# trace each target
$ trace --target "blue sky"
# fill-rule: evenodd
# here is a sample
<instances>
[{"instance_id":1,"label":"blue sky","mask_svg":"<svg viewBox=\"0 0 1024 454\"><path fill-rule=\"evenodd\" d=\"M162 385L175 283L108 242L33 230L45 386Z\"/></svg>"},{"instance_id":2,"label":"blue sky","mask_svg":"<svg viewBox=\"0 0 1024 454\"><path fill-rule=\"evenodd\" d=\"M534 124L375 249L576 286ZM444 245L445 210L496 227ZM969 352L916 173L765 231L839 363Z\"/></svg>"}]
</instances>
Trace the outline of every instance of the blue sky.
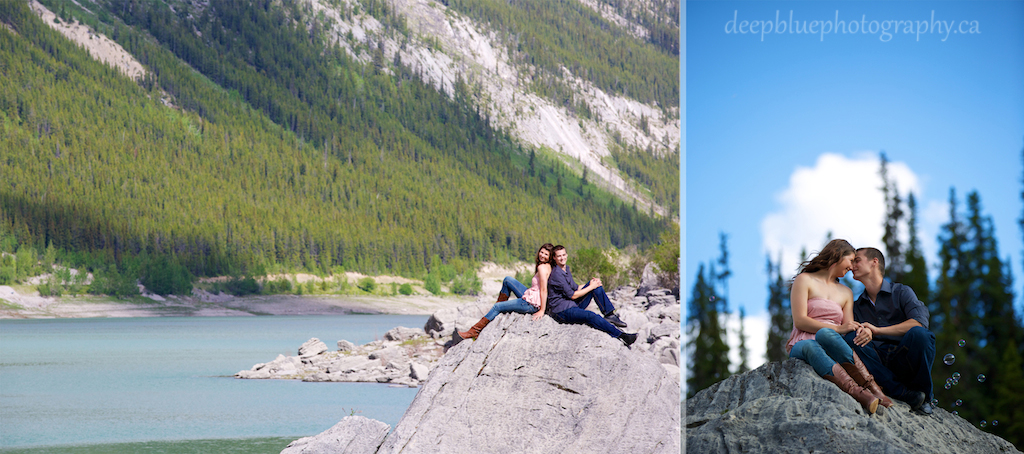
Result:
<instances>
[{"instance_id":1,"label":"blue sky","mask_svg":"<svg viewBox=\"0 0 1024 454\"><path fill-rule=\"evenodd\" d=\"M936 1L890 2L733 2L687 1L684 10L684 141L683 298L687 301L698 266L718 258L718 232L727 233L733 276L729 283L730 309L746 308L755 354L763 353L764 338L757 321L765 316L767 297L766 253L783 254L784 272L793 275L801 243L811 253L823 246L827 230L857 246L881 246L881 196L877 173L879 151L884 150L891 164L890 173L903 194L912 189L917 197L920 235L934 280L939 227L948 220L949 190L954 187L962 211L968 191L979 192L983 213L993 219L1001 257L1010 258L1018 304L1022 287L1022 243L1017 221L1024 207L1021 202L1024 138L1024 2L966 2ZM812 28L818 33L789 33L794 26ZM755 366L764 358L751 357Z\"/></svg>"}]
</instances>

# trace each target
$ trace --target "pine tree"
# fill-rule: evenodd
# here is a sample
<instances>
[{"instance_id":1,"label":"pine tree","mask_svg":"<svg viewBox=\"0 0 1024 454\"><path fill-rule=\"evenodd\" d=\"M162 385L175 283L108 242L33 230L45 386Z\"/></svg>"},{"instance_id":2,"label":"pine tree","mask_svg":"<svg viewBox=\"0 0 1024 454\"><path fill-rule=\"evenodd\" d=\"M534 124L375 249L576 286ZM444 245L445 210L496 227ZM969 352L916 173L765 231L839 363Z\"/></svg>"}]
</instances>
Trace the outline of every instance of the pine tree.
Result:
<instances>
[{"instance_id":1,"label":"pine tree","mask_svg":"<svg viewBox=\"0 0 1024 454\"><path fill-rule=\"evenodd\" d=\"M768 303L768 311L770 319L766 349L766 361L771 362L778 362L789 359L785 347L792 329L792 321L787 288L780 271L781 263L781 256L778 262L773 263L770 257L766 256L769 294Z\"/></svg>"},{"instance_id":2,"label":"pine tree","mask_svg":"<svg viewBox=\"0 0 1024 454\"><path fill-rule=\"evenodd\" d=\"M912 192L908 194L907 204L909 212L908 225L908 245L905 257L905 272L901 282L914 290L919 300L926 303L931 301L931 294L927 266L921 249L917 226L917 208L915 196Z\"/></svg>"},{"instance_id":3,"label":"pine tree","mask_svg":"<svg viewBox=\"0 0 1024 454\"><path fill-rule=\"evenodd\" d=\"M903 258L901 248L901 243L898 237L898 226L904 213L901 208L901 199L894 182L888 178L888 161L885 153L881 151L879 173L882 179L882 185L881 189L886 206L886 214L883 223L884 231L882 240L885 247L886 269L887 277L894 282L901 282L903 273Z\"/></svg>"},{"instance_id":4,"label":"pine tree","mask_svg":"<svg viewBox=\"0 0 1024 454\"><path fill-rule=\"evenodd\" d=\"M738 346L739 358L739 363L736 370L737 374L746 372L750 370L748 362L749 352L747 345L747 337L745 331L745 325L744 321L745 317L745 309L741 306L739 309L739 327L738 336L739 342Z\"/></svg>"},{"instance_id":5,"label":"pine tree","mask_svg":"<svg viewBox=\"0 0 1024 454\"><path fill-rule=\"evenodd\" d=\"M692 354L690 365L690 375L687 379L687 393L690 398L699 391L729 376L728 346L725 341L725 330L722 326L714 284L714 273L706 273L703 262L699 267L696 280L688 306L687 322L688 338L687 346Z\"/></svg>"}]
</instances>

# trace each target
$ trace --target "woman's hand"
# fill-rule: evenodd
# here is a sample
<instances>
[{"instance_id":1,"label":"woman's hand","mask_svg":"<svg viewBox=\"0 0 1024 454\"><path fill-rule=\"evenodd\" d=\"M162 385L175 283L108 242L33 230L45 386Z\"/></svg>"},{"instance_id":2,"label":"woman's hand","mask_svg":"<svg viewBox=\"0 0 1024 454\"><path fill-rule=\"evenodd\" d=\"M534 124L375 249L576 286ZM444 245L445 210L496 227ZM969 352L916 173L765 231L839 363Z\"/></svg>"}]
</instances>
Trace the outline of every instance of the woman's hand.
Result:
<instances>
[{"instance_id":1,"label":"woman's hand","mask_svg":"<svg viewBox=\"0 0 1024 454\"><path fill-rule=\"evenodd\" d=\"M844 335L849 332L858 330L860 328L860 324L851 320L849 320L844 323L836 327L836 332L842 335Z\"/></svg>"},{"instance_id":2,"label":"woman's hand","mask_svg":"<svg viewBox=\"0 0 1024 454\"><path fill-rule=\"evenodd\" d=\"M543 317L545 311L544 309L544 305L542 302L542 306L532 315L532 321L537 321Z\"/></svg>"}]
</instances>

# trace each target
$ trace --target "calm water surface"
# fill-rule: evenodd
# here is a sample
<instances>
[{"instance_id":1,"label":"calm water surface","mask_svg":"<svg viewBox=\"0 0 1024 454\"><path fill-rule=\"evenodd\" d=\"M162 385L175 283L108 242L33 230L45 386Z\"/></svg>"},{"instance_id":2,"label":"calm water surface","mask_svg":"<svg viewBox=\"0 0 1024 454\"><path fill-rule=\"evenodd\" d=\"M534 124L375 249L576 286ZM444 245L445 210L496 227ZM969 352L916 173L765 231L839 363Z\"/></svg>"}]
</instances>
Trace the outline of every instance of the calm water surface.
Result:
<instances>
[{"instance_id":1,"label":"calm water surface","mask_svg":"<svg viewBox=\"0 0 1024 454\"><path fill-rule=\"evenodd\" d=\"M379 338L394 326L422 327L427 316L361 315L327 316L217 317L28 320L0 320L0 452L279 452L289 440L322 432L350 413L384 421L394 427L418 390L377 384L322 383L276 380L239 380L231 377L234 373L274 359L278 354L295 355L299 346L311 337L318 337L334 350L336 341L344 338L359 345Z\"/></svg>"}]
</instances>

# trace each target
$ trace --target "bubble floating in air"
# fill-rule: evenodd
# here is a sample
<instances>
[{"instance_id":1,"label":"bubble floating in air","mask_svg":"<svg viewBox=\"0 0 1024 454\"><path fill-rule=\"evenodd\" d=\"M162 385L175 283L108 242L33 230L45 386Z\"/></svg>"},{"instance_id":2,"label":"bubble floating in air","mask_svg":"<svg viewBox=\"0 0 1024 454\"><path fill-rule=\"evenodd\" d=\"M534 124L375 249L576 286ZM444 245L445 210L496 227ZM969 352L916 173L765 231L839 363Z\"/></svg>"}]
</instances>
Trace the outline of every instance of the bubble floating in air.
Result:
<instances>
[{"instance_id":1,"label":"bubble floating in air","mask_svg":"<svg viewBox=\"0 0 1024 454\"><path fill-rule=\"evenodd\" d=\"M978 382L985 382L986 378L987 377L983 374L979 374L977 378Z\"/></svg>"},{"instance_id":2,"label":"bubble floating in air","mask_svg":"<svg viewBox=\"0 0 1024 454\"><path fill-rule=\"evenodd\" d=\"M955 380L959 380L961 376L962 375L958 372L954 372L952 375L952 379Z\"/></svg>"},{"instance_id":3,"label":"bubble floating in air","mask_svg":"<svg viewBox=\"0 0 1024 454\"><path fill-rule=\"evenodd\" d=\"M938 406L938 400L937 398L933 398L931 401L931 405L934 406Z\"/></svg>"},{"instance_id":4,"label":"bubble floating in air","mask_svg":"<svg viewBox=\"0 0 1024 454\"><path fill-rule=\"evenodd\" d=\"M952 385L952 383L951 382L947 382L946 384L945 382L944 388L948 390L951 389Z\"/></svg>"},{"instance_id":5,"label":"bubble floating in air","mask_svg":"<svg viewBox=\"0 0 1024 454\"><path fill-rule=\"evenodd\" d=\"M998 426L998 420L993 420L991 423L993 427Z\"/></svg>"},{"instance_id":6,"label":"bubble floating in air","mask_svg":"<svg viewBox=\"0 0 1024 454\"><path fill-rule=\"evenodd\" d=\"M962 399L957 399L954 403L954 405L958 407L962 405Z\"/></svg>"},{"instance_id":7,"label":"bubble floating in air","mask_svg":"<svg viewBox=\"0 0 1024 454\"><path fill-rule=\"evenodd\" d=\"M943 358L943 363L947 365L951 365L954 364L956 358L953 354L949 353L950 354L946 354Z\"/></svg>"},{"instance_id":8,"label":"bubble floating in air","mask_svg":"<svg viewBox=\"0 0 1024 454\"><path fill-rule=\"evenodd\" d=\"M966 345L966 341L963 339L962 339L958 341L958 346L960 347L964 347Z\"/></svg>"},{"instance_id":9,"label":"bubble floating in air","mask_svg":"<svg viewBox=\"0 0 1024 454\"><path fill-rule=\"evenodd\" d=\"M980 427L984 428L985 426L986 428L987 424L986 420L981 420L980 423Z\"/></svg>"},{"instance_id":10,"label":"bubble floating in air","mask_svg":"<svg viewBox=\"0 0 1024 454\"><path fill-rule=\"evenodd\" d=\"M709 301L715 301L716 297L714 296L710 296L709 299Z\"/></svg>"},{"instance_id":11,"label":"bubble floating in air","mask_svg":"<svg viewBox=\"0 0 1024 454\"><path fill-rule=\"evenodd\" d=\"M958 414L958 411L954 410L952 413L953 416L958 416L959 412Z\"/></svg>"}]
</instances>

